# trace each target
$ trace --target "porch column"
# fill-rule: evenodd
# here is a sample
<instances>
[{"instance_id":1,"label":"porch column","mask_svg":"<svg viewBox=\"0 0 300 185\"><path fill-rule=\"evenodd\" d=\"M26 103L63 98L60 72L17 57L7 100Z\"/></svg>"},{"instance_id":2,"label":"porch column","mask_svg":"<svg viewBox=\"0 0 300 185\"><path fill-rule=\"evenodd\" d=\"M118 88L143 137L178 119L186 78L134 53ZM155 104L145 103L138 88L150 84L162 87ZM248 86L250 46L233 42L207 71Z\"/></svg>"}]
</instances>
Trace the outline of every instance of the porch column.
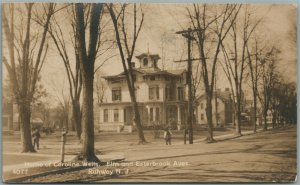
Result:
<instances>
[{"instance_id":1,"label":"porch column","mask_svg":"<svg viewBox=\"0 0 300 185\"><path fill-rule=\"evenodd\" d=\"M177 122L177 126L178 130L181 130L181 123L182 125L181 120L181 106L179 105L177 105L177 118L178 118Z\"/></svg>"},{"instance_id":2,"label":"porch column","mask_svg":"<svg viewBox=\"0 0 300 185\"><path fill-rule=\"evenodd\" d=\"M151 124L150 123L150 107L148 106L146 106L148 116L147 114L147 125Z\"/></svg>"}]
</instances>

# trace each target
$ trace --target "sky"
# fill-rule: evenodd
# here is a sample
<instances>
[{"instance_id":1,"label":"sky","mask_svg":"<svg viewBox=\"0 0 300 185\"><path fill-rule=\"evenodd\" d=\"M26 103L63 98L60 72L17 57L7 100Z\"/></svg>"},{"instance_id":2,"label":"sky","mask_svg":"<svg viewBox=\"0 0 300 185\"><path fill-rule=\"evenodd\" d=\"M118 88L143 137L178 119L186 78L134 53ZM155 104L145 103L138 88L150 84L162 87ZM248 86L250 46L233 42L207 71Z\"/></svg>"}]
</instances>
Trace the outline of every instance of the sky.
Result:
<instances>
[{"instance_id":1,"label":"sky","mask_svg":"<svg viewBox=\"0 0 300 185\"><path fill-rule=\"evenodd\" d=\"M136 45L135 55L148 52L159 55L162 57L158 65L162 68L162 63L164 63L164 69L182 69L186 68L184 63L175 63L172 61L186 59L187 55L186 48L187 48L185 39L174 32L188 28L188 21L186 9L187 4L168 4L142 4L142 8L145 14L144 23ZM280 45L282 50L280 65L280 69L285 78L291 81L296 81L297 69L296 59L297 53L296 45L290 42L290 32L293 27L293 23L296 23L296 19L297 11L295 5L281 4L272 5L270 4L256 4L252 6L255 10L255 14L258 18L264 16L264 19L262 32L274 42ZM64 66L52 43L53 47L48 54L41 73L42 82L47 90L51 95L56 97L58 89L65 89L64 92L67 93L68 85ZM110 51L116 56L107 61L101 70L107 75L112 75L120 73L122 69L120 58L118 56L118 50ZM218 88L225 88L229 86L226 78L220 68L218 71ZM68 15L63 15L57 16L59 21L63 24L68 24ZM96 60L96 67L106 57L104 56ZM64 32L68 32L68 25L63 25ZM4 42L4 48L3 55L7 55ZM3 75L6 76L6 70L3 68ZM107 22L110 21L108 16Z\"/></svg>"}]
</instances>

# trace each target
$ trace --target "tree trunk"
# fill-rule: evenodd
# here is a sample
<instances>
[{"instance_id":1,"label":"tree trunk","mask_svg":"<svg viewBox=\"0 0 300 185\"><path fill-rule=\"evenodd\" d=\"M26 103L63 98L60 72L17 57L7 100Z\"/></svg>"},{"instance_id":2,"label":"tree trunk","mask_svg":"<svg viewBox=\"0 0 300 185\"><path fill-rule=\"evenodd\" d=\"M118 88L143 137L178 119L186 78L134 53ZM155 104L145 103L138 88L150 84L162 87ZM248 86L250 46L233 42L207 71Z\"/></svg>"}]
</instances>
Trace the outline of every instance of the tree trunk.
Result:
<instances>
[{"instance_id":1,"label":"tree trunk","mask_svg":"<svg viewBox=\"0 0 300 185\"><path fill-rule=\"evenodd\" d=\"M241 134L241 92L238 86L240 85L238 84L240 83L236 82L236 101L237 99L236 116L237 120L236 125L236 135L240 136Z\"/></svg>"},{"instance_id":2,"label":"tree trunk","mask_svg":"<svg viewBox=\"0 0 300 185\"><path fill-rule=\"evenodd\" d=\"M75 6L75 12L76 32L77 30L76 38L78 45L78 50L81 72L83 83L83 93L82 116L82 132L81 136L82 140L82 149L81 154L76 159L91 162L100 162L100 160L96 157L94 149L94 134L93 99L94 69L94 65L96 57L96 48L98 39L99 31L100 17L102 10L102 4L92 4L92 8L90 14L90 26L89 30L90 34L89 36L88 55L87 53L85 36L85 23L84 4L78 2Z\"/></svg>"},{"instance_id":3,"label":"tree trunk","mask_svg":"<svg viewBox=\"0 0 300 185\"><path fill-rule=\"evenodd\" d=\"M81 156L83 160L100 162L98 158L96 156L94 150L94 129L93 102L93 72L84 75L83 86L83 98L82 113L83 111L82 118L82 132L81 137L83 145L82 146L82 151Z\"/></svg>"},{"instance_id":4,"label":"tree trunk","mask_svg":"<svg viewBox=\"0 0 300 185\"><path fill-rule=\"evenodd\" d=\"M135 115L136 125L138 133L139 140L139 144L144 144L146 142L143 132L143 130L141 122L140 115L137 102L135 102L137 101L133 102Z\"/></svg>"},{"instance_id":5,"label":"tree trunk","mask_svg":"<svg viewBox=\"0 0 300 185\"><path fill-rule=\"evenodd\" d=\"M74 124L76 132L78 139L81 139L81 134L82 130L81 125L80 105L78 101L77 103L76 99L74 103L73 101L72 112L72 117Z\"/></svg>"},{"instance_id":6,"label":"tree trunk","mask_svg":"<svg viewBox=\"0 0 300 185\"><path fill-rule=\"evenodd\" d=\"M239 100L237 103L237 110L236 115L237 113L236 118L237 116L236 130L236 134L240 136L241 134L241 106Z\"/></svg>"},{"instance_id":7,"label":"tree trunk","mask_svg":"<svg viewBox=\"0 0 300 185\"><path fill-rule=\"evenodd\" d=\"M254 113L254 117L253 120L254 118L253 129L254 134L257 130L256 129L256 123L257 115L256 117L257 109L257 100L255 92L253 95L254 97L253 96L254 100L254 111L253 109Z\"/></svg>"},{"instance_id":8,"label":"tree trunk","mask_svg":"<svg viewBox=\"0 0 300 185\"><path fill-rule=\"evenodd\" d=\"M267 129L267 109L265 109L263 113L264 123L264 125L263 130L266 131Z\"/></svg>"},{"instance_id":9,"label":"tree trunk","mask_svg":"<svg viewBox=\"0 0 300 185\"><path fill-rule=\"evenodd\" d=\"M207 138L207 142L210 143L215 141L213 137L213 131L212 116L212 98L210 96L206 96L206 110L207 124L208 134Z\"/></svg>"},{"instance_id":10,"label":"tree trunk","mask_svg":"<svg viewBox=\"0 0 300 185\"><path fill-rule=\"evenodd\" d=\"M22 152L35 152L35 151L32 144L31 133L31 126L30 119L31 115L30 108L30 104L25 102L26 103L22 103L18 104L19 110L19 115L21 126L21 138L22 148Z\"/></svg>"},{"instance_id":11,"label":"tree trunk","mask_svg":"<svg viewBox=\"0 0 300 185\"><path fill-rule=\"evenodd\" d=\"M144 136L143 129L141 121L140 114L134 90L134 82L130 83L130 80L127 79L127 83L129 90L132 103L134 111L134 116L135 122L137 129L139 141L138 143L140 144L144 144L146 141ZM129 78L129 75L128 76ZM130 85L131 84L133 85Z\"/></svg>"}]
</instances>

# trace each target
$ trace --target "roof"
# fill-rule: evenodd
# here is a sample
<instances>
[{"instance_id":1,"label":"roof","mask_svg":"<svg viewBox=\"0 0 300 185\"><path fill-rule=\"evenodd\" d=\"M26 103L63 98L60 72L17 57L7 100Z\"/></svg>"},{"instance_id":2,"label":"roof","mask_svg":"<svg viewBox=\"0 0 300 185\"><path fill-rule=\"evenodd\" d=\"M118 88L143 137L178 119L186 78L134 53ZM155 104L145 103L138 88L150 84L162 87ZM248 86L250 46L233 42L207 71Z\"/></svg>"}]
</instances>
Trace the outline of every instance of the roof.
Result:
<instances>
[{"instance_id":1,"label":"roof","mask_svg":"<svg viewBox=\"0 0 300 185\"><path fill-rule=\"evenodd\" d=\"M136 58L141 59L145 57L146 56L150 56L152 58L160 59L159 55L157 54L143 53L137 56L136 57Z\"/></svg>"},{"instance_id":2,"label":"roof","mask_svg":"<svg viewBox=\"0 0 300 185\"><path fill-rule=\"evenodd\" d=\"M158 70L160 69L156 70L145 70L137 68L133 68L133 70L134 72L142 74L144 76L161 75L178 76L182 74L185 70ZM121 72L120 74L108 76L102 76L102 78L107 79L113 79L124 78L125 76L125 72Z\"/></svg>"},{"instance_id":3,"label":"roof","mask_svg":"<svg viewBox=\"0 0 300 185\"><path fill-rule=\"evenodd\" d=\"M223 102L230 100L231 100L230 92L228 91L220 91L222 92L217 92L217 98L221 99ZM204 94L200 96L197 100L198 101L199 101L205 98L206 96L206 94ZM215 93L212 95L215 96Z\"/></svg>"},{"instance_id":4,"label":"roof","mask_svg":"<svg viewBox=\"0 0 300 185\"><path fill-rule=\"evenodd\" d=\"M112 75L102 76L102 78L107 79L112 79L121 78L125 77L125 72L121 72L121 73L116 75ZM134 68L133 67L133 71L136 72L143 74L147 72L140 69Z\"/></svg>"},{"instance_id":5,"label":"roof","mask_svg":"<svg viewBox=\"0 0 300 185\"><path fill-rule=\"evenodd\" d=\"M165 70L162 70L158 71L147 71L147 73L143 75L145 76L152 75L150 76L155 75L165 75L174 76L178 76L178 75L171 73Z\"/></svg>"},{"instance_id":6,"label":"roof","mask_svg":"<svg viewBox=\"0 0 300 185\"><path fill-rule=\"evenodd\" d=\"M185 72L186 72L186 69L179 69L175 70L167 70L168 72L176 75L180 75Z\"/></svg>"}]
</instances>

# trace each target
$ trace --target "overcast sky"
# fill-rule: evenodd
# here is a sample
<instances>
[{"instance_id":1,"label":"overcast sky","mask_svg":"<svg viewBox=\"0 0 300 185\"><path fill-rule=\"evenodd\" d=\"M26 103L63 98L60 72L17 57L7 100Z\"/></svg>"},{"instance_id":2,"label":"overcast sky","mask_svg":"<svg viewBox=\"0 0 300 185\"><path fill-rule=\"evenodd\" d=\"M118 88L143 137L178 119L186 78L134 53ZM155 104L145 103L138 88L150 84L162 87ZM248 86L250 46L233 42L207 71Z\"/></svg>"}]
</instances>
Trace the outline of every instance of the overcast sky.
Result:
<instances>
[{"instance_id":1,"label":"overcast sky","mask_svg":"<svg viewBox=\"0 0 300 185\"><path fill-rule=\"evenodd\" d=\"M138 39L137 46L135 54L138 55L144 52L148 52L162 56L163 52L165 69L170 69L185 68L185 64L174 64L174 60L186 59L186 44L183 37L174 33L177 31L186 29L188 25L188 21L185 8L187 4L144 4L143 7L145 14L144 26ZM297 49L294 43L290 42L290 32L296 22L297 11L295 6L283 4L277 5L269 5L255 4L254 8L256 9L257 15L259 17L264 16L264 31L268 36L281 45L283 59L280 65L285 76L292 81L296 81L296 76L297 70L296 59ZM49 92L53 94L54 88L50 86L58 86L55 88L68 87L67 83L65 70L62 62L54 48L49 53L41 74L42 78L42 81ZM116 74L122 71L122 66L118 56L117 56L106 62L102 69L106 74L111 75ZM224 75L219 69L218 78L219 80L217 84L221 88L229 87ZM159 61L159 66L161 66L162 60ZM7 54L4 50L3 55ZM101 61L97 61L96 65ZM4 69L4 76L6 72ZM115 51L117 55L119 53Z\"/></svg>"}]
</instances>

